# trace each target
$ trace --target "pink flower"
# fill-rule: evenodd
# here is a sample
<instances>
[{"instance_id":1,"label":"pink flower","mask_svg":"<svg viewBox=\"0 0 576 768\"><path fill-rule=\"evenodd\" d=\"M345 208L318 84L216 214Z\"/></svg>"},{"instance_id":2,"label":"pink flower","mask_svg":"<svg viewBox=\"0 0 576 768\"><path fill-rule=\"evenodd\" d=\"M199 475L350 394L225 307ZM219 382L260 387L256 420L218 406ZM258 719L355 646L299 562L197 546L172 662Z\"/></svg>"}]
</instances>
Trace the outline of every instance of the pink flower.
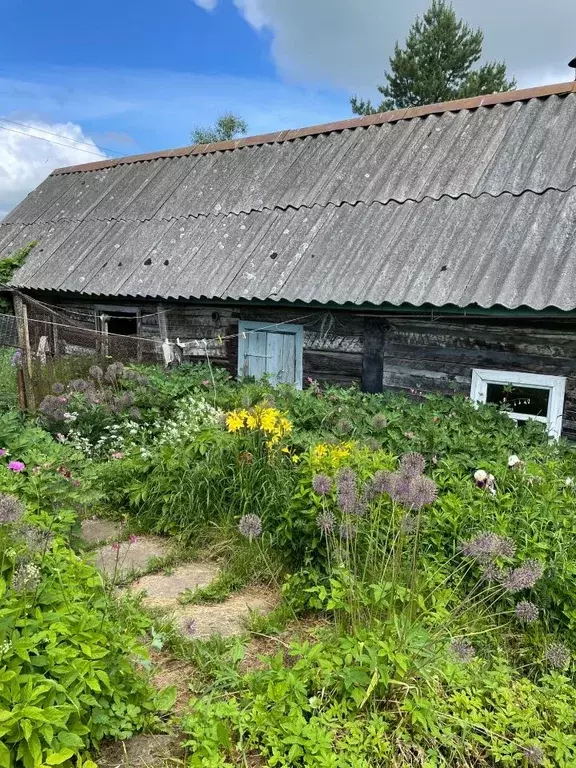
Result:
<instances>
[{"instance_id":1,"label":"pink flower","mask_svg":"<svg viewBox=\"0 0 576 768\"><path fill-rule=\"evenodd\" d=\"M38 466L34 466L32 471L33 471L34 474L39 474L41 472L41 468Z\"/></svg>"},{"instance_id":2,"label":"pink flower","mask_svg":"<svg viewBox=\"0 0 576 768\"><path fill-rule=\"evenodd\" d=\"M118 542L114 542L112 545L112 549L116 551L118 551L120 548L120 543Z\"/></svg>"},{"instance_id":3,"label":"pink flower","mask_svg":"<svg viewBox=\"0 0 576 768\"><path fill-rule=\"evenodd\" d=\"M73 480L72 482L74 487L79 487L80 485L80 481L78 480Z\"/></svg>"},{"instance_id":4,"label":"pink flower","mask_svg":"<svg viewBox=\"0 0 576 768\"><path fill-rule=\"evenodd\" d=\"M208 387L210 386L210 381L205 379L205 380L202 381L203 386Z\"/></svg>"},{"instance_id":5,"label":"pink flower","mask_svg":"<svg viewBox=\"0 0 576 768\"><path fill-rule=\"evenodd\" d=\"M60 442L64 442L66 441L66 437L65 435L61 433L57 433L56 435L56 439Z\"/></svg>"},{"instance_id":6,"label":"pink flower","mask_svg":"<svg viewBox=\"0 0 576 768\"><path fill-rule=\"evenodd\" d=\"M8 451L6 449L2 448L0 450L0 457L4 457L4 456L8 455Z\"/></svg>"},{"instance_id":7,"label":"pink flower","mask_svg":"<svg viewBox=\"0 0 576 768\"><path fill-rule=\"evenodd\" d=\"M132 544L136 543L137 539L136 535L132 534L131 534L129 538L129 542Z\"/></svg>"},{"instance_id":8,"label":"pink flower","mask_svg":"<svg viewBox=\"0 0 576 768\"><path fill-rule=\"evenodd\" d=\"M14 472L21 472L25 469L25 465L23 462L19 461L12 461L8 463L8 469L9 469Z\"/></svg>"},{"instance_id":9,"label":"pink flower","mask_svg":"<svg viewBox=\"0 0 576 768\"><path fill-rule=\"evenodd\" d=\"M111 454L111 458L116 460L123 459L124 457L124 453L120 452L115 452Z\"/></svg>"}]
</instances>

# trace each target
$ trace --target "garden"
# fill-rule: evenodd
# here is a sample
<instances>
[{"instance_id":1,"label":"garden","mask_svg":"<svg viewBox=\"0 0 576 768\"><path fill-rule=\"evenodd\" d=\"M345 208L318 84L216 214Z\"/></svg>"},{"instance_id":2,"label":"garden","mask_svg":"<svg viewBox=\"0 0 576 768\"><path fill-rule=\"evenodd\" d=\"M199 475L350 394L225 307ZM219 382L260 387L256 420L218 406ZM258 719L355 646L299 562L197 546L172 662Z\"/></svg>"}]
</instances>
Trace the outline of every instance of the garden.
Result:
<instances>
[{"instance_id":1,"label":"garden","mask_svg":"<svg viewBox=\"0 0 576 768\"><path fill-rule=\"evenodd\" d=\"M568 442L550 442L541 423L518 424L494 406L477 407L465 398L387 393L374 395L307 381L304 391L260 381L236 382L223 370L207 365L183 365L168 371L152 366L79 360L45 388L36 414L21 415L14 396L16 360L2 357L0 383L0 768L145 767L128 760L129 744L141 734L170 737L173 748L153 765L222 768L266 766L331 768L576 765L576 452ZM231 632L208 632L205 617L230 613L248 595L266 595L265 610L247 610ZM145 586L202 567L207 582L181 577L173 611L165 597L152 602ZM121 560L143 541L161 542L163 553L130 572ZM87 522L112 525L114 539L98 550L84 539ZM120 745L124 756L113 763L105 756ZM99 565L94 552L107 552L107 567ZM158 668L177 670L167 679Z\"/></svg>"}]
</instances>

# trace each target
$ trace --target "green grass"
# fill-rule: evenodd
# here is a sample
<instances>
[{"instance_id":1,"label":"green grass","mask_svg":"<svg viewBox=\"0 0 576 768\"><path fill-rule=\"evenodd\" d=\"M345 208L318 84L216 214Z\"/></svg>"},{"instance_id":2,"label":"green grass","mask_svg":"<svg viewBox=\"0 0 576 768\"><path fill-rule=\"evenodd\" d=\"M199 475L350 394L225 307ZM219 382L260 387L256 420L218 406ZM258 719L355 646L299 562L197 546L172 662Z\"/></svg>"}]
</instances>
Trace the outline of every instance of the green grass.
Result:
<instances>
[{"instance_id":1,"label":"green grass","mask_svg":"<svg viewBox=\"0 0 576 768\"><path fill-rule=\"evenodd\" d=\"M13 348L0 348L0 410L9 410L18 406L18 392L16 368L11 365L11 359L15 351Z\"/></svg>"}]
</instances>

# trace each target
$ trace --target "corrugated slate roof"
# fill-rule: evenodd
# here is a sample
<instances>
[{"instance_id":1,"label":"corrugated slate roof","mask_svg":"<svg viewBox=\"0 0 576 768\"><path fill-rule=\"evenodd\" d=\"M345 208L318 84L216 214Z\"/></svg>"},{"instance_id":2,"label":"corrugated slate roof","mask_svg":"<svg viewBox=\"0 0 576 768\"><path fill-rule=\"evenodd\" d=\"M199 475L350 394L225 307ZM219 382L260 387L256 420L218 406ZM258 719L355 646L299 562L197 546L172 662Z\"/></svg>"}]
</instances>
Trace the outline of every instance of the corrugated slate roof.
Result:
<instances>
[{"instance_id":1,"label":"corrugated slate roof","mask_svg":"<svg viewBox=\"0 0 576 768\"><path fill-rule=\"evenodd\" d=\"M163 298L271 299L298 302L481 306L576 309L576 85L568 84L398 112L304 130L62 169L56 171L9 215L0 226L0 257L35 238L40 241L12 282L21 288L72 292L89 295Z\"/></svg>"}]
</instances>

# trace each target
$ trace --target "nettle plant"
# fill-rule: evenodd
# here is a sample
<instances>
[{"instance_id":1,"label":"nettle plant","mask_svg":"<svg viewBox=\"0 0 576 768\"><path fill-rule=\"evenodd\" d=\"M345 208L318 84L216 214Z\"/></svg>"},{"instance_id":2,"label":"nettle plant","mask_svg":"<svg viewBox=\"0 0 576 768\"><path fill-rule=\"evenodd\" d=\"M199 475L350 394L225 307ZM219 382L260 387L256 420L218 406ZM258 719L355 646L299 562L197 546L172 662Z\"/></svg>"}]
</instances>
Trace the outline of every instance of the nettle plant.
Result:
<instances>
[{"instance_id":1,"label":"nettle plant","mask_svg":"<svg viewBox=\"0 0 576 768\"><path fill-rule=\"evenodd\" d=\"M146 662L146 651L135 639L147 629L147 625L126 626L119 633L115 606L106 594L100 574L76 555L61 535L58 519L27 516L24 504L13 495L0 494L0 768L37 768L54 765L97 768L87 757L87 750L104 738L127 738L137 731L152 726L156 721L155 710L170 703L171 693L167 692L158 699L142 670Z\"/></svg>"}]
</instances>

